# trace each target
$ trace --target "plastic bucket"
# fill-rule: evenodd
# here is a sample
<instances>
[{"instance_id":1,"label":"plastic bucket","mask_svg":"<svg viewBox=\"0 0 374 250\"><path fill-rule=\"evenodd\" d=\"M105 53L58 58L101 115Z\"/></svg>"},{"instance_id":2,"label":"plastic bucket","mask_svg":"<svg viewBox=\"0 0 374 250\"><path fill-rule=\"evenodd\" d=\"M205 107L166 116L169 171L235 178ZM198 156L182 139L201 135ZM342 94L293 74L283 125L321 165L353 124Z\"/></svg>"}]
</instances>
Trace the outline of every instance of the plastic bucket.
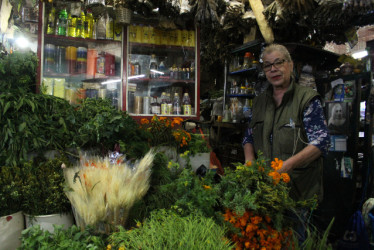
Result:
<instances>
[{"instance_id":1,"label":"plastic bucket","mask_svg":"<svg viewBox=\"0 0 374 250\"><path fill-rule=\"evenodd\" d=\"M67 213L69 214L56 214L46 215L32 216L25 214L26 224L26 228L32 227L34 225L40 225L40 228L44 230L48 230L49 232L53 233L54 229L53 224L59 225L63 225L65 230L73 225L74 221L73 217L71 213Z\"/></svg>"},{"instance_id":2,"label":"plastic bucket","mask_svg":"<svg viewBox=\"0 0 374 250\"><path fill-rule=\"evenodd\" d=\"M22 231L25 227L24 218L22 213L21 211L7 216L0 217L0 250L11 250L16 249L21 246L21 241L20 239Z\"/></svg>"}]
</instances>

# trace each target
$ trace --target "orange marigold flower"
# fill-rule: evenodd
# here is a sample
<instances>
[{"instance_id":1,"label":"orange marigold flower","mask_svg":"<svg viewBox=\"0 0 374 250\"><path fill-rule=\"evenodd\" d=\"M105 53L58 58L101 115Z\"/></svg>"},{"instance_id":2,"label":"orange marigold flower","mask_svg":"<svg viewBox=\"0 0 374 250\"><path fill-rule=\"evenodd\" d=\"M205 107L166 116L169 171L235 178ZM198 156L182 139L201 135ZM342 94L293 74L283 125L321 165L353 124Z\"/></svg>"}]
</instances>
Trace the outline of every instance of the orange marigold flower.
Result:
<instances>
[{"instance_id":1,"label":"orange marigold flower","mask_svg":"<svg viewBox=\"0 0 374 250\"><path fill-rule=\"evenodd\" d=\"M211 189L211 186L207 185L203 185L204 189Z\"/></svg>"},{"instance_id":2,"label":"orange marigold flower","mask_svg":"<svg viewBox=\"0 0 374 250\"><path fill-rule=\"evenodd\" d=\"M280 169L281 169L282 165L283 165L283 161L278 159L279 158L275 158L275 160L271 162L271 167L276 171Z\"/></svg>"},{"instance_id":3,"label":"orange marigold flower","mask_svg":"<svg viewBox=\"0 0 374 250\"><path fill-rule=\"evenodd\" d=\"M271 218L270 217L266 215L265 217L265 221L268 223L272 222L271 221Z\"/></svg>"},{"instance_id":4,"label":"orange marigold flower","mask_svg":"<svg viewBox=\"0 0 374 250\"><path fill-rule=\"evenodd\" d=\"M247 161L245 164L245 166L250 167L252 165L252 161Z\"/></svg>"},{"instance_id":5,"label":"orange marigold flower","mask_svg":"<svg viewBox=\"0 0 374 250\"><path fill-rule=\"evenodd\" d=\"M167 119L167 117L159 117L159 121L166 121Z\"/></svg>"},{"instance_id":6,"label":"orange marigold flower","mask_svg":"<svg viewBox=\"0 0 374 250\"><path fill-rule=\"evenodd\" d=\"M250 242L248 241L245 242L245 247L248 248L250 247Z\"/></svg>"},{"instance_id":7,"label":"orange marigold flower","mask_svg":"<svg viewBox=\"0 0 374 250\"><path fill-rule=\"evenodd\" d=\"M254 224L258 224L262 221L262 217L258 216L255 216L251 217L251 222Z\"/></svg>"},{"instance_id":8,"label":"orange marigold flower","mask_svg":"<svg viewBox=\"0 0 374 250\"><path fill-rule=\"evenodd\" d=\"M149 120L145 118L141 119L140 123L143 125L145 124L149 124Z\"/></svg>"},{"instance_id":9,"label":"orange marigold flower","mask_svg":"<svg viewBox=\"0 0 374 250\"><path fill-rule=\"evenodd\" d=\"M284 182L287 183L290 181L290 178L288 174L286 173L282 173L281 176Z\"/></svg>"},{"instance_id":10,"label":"orange marigold flower","mask_svg":"<svg viewBox=\"0 0 374 250\"><path fill-rule=\"evenodd\" d=\"M264 172L265 171L264 167L260 166L259 166L258 170L260 171L258 172Z\"/></svg>"},{"instance_id":11,"label":"orange marigold flower","mask_svg":"<svg viewBox=\"0 0 374 250\"><path fill-rule=\"evenodd\" d=\"M183 120L183 119L179 117L175 117L175 119L174 117L172 123L178 125L180 125Z\"/></svg>"},{"instance_id":12,"label":"orange marigold flower","mask_svg":"<svg viewBox=\"0 0 374 250\"><path fill-rule=\"evenodd\" d=\"M247 218L243 217L242 216L239 220L242 227L244 227L247 223Z\"/></svg>"},{"instance_id":13,"label":"orange marigold flower","mask_svg":"<svg viewBox=\"0 0 374 250\"><path fill-rule=\"evenodd\" d=\"M274 172L269 172L271 173L267 174L273 178L273 182L275 185L278 184L281 178L281 176L278 172L272 171Z\"/></svg>"}]
</instances>

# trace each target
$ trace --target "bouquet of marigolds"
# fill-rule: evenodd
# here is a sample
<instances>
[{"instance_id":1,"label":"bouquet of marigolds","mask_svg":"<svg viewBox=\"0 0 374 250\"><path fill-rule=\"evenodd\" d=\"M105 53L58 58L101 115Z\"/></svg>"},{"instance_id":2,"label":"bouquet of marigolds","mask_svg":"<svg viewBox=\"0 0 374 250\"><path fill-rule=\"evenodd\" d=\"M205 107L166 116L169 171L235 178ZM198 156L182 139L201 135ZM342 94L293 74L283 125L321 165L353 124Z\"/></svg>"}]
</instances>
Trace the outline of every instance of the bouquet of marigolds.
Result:
<instances>
[{"instance_id":1,"label":"bouquet of marigolds","mask_svg":"<svg viewBox=\"0 0 374 250\"><path fill-rule=\"evenodd\" d=\"M150 146L174 146L178 148L182 148L187 145L191 139L191 135L186 131L182 128L181 124L183 119L179 117L170 118L166 117L159 117L154 115L151 120L145 118L141 119L140 124L140 128L144 130L148 133L149 142Z\"/></svg>"},{"instance_id":2,"label":"bouquet of marigolds","mask_svg":"<svg viewBox=\"0 0 374 250\"><path fill-rule=\"evenodd\" d=\"M288 196L289 188L286 184L291 180L287 173L281 173L276 172L282 167L283 162L277 158L269 164L269 162L263 158L260 152L257 160L243 164L237 163L235 169L227 169L219 185L222 194L221 203L225 209L224 220L229 224L231 240L236 243L238 249L244 248L257 249L263 248L268 249L279 249L288 248L293 240L291 225L284 217L286 211L294 211L298 207L306 207L310 205L308 202L296 202Z\"/></svg>"}]
</instances>

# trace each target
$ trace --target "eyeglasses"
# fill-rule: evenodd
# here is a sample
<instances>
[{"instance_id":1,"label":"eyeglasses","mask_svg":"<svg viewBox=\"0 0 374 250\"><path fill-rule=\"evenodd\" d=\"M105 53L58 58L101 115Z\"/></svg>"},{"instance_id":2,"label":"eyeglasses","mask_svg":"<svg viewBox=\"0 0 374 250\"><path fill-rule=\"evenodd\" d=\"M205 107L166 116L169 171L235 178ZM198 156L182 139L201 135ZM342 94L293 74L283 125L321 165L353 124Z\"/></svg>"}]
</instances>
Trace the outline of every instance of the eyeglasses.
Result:
<instances>
[{"instance_id":1,"label":"eyeglasses","mask_svg":"<svg viewBox=\"0 0 374 250\"><path fill-rule=\"evenodd\" d=\"M279 69L279 67L283 66L283 65L286 60L282 59L280 60L276 60L275 62L268 64L264 64L263 67L262 66L264 72L267 72L271 70L272 66L273 66L277 69Z\"/></svg>"}]
</instances>

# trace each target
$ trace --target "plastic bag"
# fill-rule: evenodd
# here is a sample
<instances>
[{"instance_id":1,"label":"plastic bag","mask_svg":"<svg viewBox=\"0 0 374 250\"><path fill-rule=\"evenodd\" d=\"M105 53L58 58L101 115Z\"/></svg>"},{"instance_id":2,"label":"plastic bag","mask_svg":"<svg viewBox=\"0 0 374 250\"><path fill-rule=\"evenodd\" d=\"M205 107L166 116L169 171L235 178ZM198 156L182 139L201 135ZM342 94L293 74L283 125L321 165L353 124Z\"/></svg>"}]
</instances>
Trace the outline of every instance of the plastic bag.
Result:
<instances>
[{"instance_id":1,"label":"plastic bag","mask_svg":"<svg viewBox=\"0 0 374 250\"><path fill-rule=\"evenodd\" d=\"M354 213L350 219L346 229L342 238L338 240L338 245L337 249L340 250L351 249L364 250L369 249L369 241L363 217L360 210L359 212L359 210Z\"/></svg>"}]
</instances>

